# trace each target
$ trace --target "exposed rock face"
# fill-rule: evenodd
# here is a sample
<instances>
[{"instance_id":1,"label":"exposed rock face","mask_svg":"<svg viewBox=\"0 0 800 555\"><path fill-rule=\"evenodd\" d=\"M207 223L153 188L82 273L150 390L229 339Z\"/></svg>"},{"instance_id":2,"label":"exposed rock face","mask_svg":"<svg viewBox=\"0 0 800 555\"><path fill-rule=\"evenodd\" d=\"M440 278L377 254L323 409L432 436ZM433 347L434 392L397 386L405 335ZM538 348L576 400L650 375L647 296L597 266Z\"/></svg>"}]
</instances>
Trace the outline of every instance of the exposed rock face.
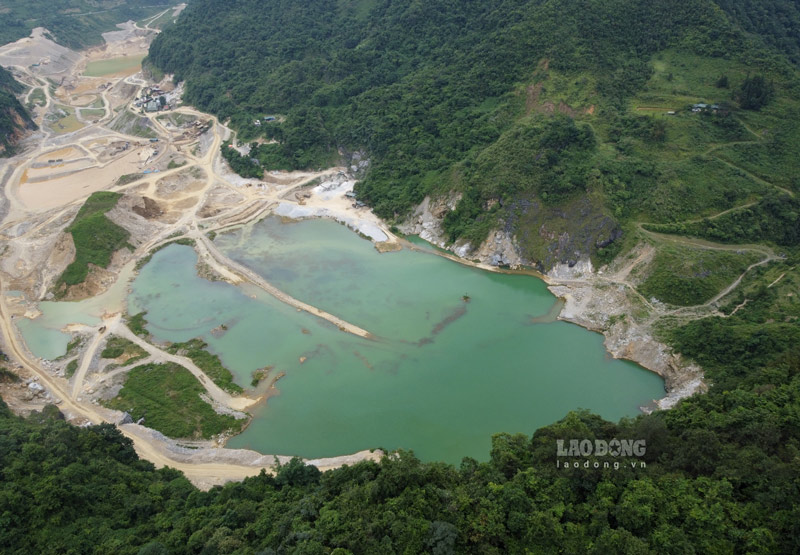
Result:
<instances>
[{"instance_id":1,"label":"exposed rock face","mask_svg":"<svg viewBox=\"0 0 800 555\"><path fill-rule=\"evenodd\" d=\"M128 412L123 412L122 415L121 419L117 422L118 425L131 424L133 423L133 420L131 416Z\"/></svg>"},{"instance_id":2,"label":"exposed rock face","mask_svg":"<svg viewBox=\"0 0 800 555\"><path fill-rule=\"evenodd\" d=\"M22 106L12 95L0 89L0 155L5 155L8 149L14 146L31 132L36 129L36 126Z\"/></svg>"},{"instance_id":3,"label":"exposed rock face","mask_svg":"<svg viewBox=\"0 0 800 555\"><path fill-rule=\"evenodd\" d=\"M4 154L31 131L37 128L25 109L14 95L23 93L25 87L14 79L11 73L0 67L0 157Z\"/></svg>"},{"instance_id":4,"label":"exposed rock face","mask_svg":"<svg viewBox=\"0 0 800 555\"><path fill-rule=\"evenodd\" d=\"M599 248L605 247L621 237L621 231L616 222L606 211L601 201L587 194L576 198L566 203L553 206L545 204L539 200L517 200L506 207L506 220L505 231L514 233L517 244L523 257L543 271L547 271L559 264L574 264L583 259L587 259Z\"/></svg>"},{"instance_id":5,"label":"exposed rock face","mask_svg":"<svg viewBox=\"0 0 800 555\"><path fill-rule=\"evenodd\" d=\"M408 220L398 227L403 233L419 235L423 239L442 248L449 248L459 257L472 259L494 266L518 267L530 263L522 258L520 251L511 232L507 230L496 230L490 233L489 237L480 245L476 248L471 243L461 240L448 246L446 236L442 229L442 222L446 214L455 209L461 197L461 193L451 193L450 195L433 200L429 197L425 198Z\"/></svg>"},{"instance_id":6,"label":"exposed rock face","mask_svg":"<svg viewBox=\"0 0 800 555\"><path fill-rule=\"evenodd\" d=\"M701 367L684 360L669 347L655 338L650 322L639 301L623 283L604 281L593 271L589 261L580 261L572 267L561 265L554 267L547 275L551 284L549 288L552 293L566 301L559 318L603 334L605 347L614 357L633 361L664 378L667 395L655 403L659 409L671 408L681 399L707 390Z\"/></svg>"},{"instance_id":7,"label":"exposed rock face","mask_svg":"<svg viewBox=\"0 0 800 555\"><path fill-rule=\"evenodd\" d=\"M340 150L340 154L346 162L346 166L353 177L360 178L363 176L370 165L370 162L365 151L361 150L350 153L345 152Z\"/></svg>"},{"instance_id":8,"label":"exposed rock face","mask_svg":"<svg viewBox=\"0 0 800 555\"><path fill-rule=\"evenodd\" d=\"M477 246L461 241L448 245L447 237L442 229L442 221L448 212L454 210L462 195L454 193L436 199L426 197L406 222L398 227L403 233L416 235L442 248L449 248L460 257L473 259L494 266L531 266L545 272L560 264L567 264L573 266L582 260L587 260L599 248L605 248L622 236L622 232L615 220L606 213L602 205L588 195L581 196L563 205L554 206L544 205L540 200L516 200L503 207L503 219L500 223L500 228L492 232L483 244Z\"/></svg>"},{"instance_id":9,"label":"exposed rock face","mask_svg":"<svg viewBox=\"0 0 800 555\"><path fill-rule=\"evenodd\" d=\"M492 232L486 240L471 256L491 266L516 268L527 264L523 260L519 253L519 249L510 233L506 231L497 230Z\"/></svg>"},{"instance_id":10,"label":"exposed rock face","mask_svg":"<svg viewBox=\"0 0 800 555\"><path fill-rule=\"evenodd\" d=\"M450 195L434 200L429 197L425 198L407 221L397 227L405 234L419 235L423 239L442 248L446 247L445 235L441 227L444 216L450 211L454 210L461 197L460 193L451 193Z\"/></svg>"}]
</instances>

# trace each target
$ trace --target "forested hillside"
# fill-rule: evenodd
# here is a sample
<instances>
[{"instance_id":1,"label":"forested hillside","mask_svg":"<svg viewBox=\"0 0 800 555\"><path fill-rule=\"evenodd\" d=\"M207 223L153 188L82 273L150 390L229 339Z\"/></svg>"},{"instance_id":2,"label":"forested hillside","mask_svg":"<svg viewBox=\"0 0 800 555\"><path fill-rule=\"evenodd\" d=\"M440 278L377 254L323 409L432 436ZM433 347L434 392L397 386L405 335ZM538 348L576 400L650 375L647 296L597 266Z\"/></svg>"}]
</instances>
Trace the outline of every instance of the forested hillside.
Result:
<instances>
[{"instance_id":1,"label":"forested hillside","mask_svg":"<svg viewBox=\"0 0 800 555\"><path fill-rule=\"evenodd\" d=\"M29 129L34 129L35 125L26 111L17 99L15 95L23 90L23 86L15 80L9 72L0 67L0 156L6 156L13 146L17 139Z\"/></svg>"},{"instance_id":2,"label":"forested hillside","mask_svg":"<svg viewBox=\"0 0 800 555\"><path fill-rule=\"evenodd\" d=\"M60 0L56 2L49 0L4 0L0 9L2 20L0 27L0 44L5 44L28 36L33 28L43 27L51 32L55 41L72 49L79 49L103 43L101 33L113 30L118 23L130 20L138 20L174 5L164 0Z\"/></svg>"},{"instance_id":3,"label":"forested hillside","mask_svg":"<svg viewBox=\"0 0 800 555\"><path fill-rule=\"evenodd\" d=\"M750 129L766 129L759 136L780 148L764 148L757 165L798 168L794 158L782 153L797 136L797 71L782 54L794 57L797 25L792 2L677 1L505 0L501 2L388 2L377 0L301 3L241 1L201 0L190 5L177 26L159 36L151 47L150 61L187 83L186 101L230 120L245 141L262 135L280 142L256 146L249 157L232 162L240 173L258 176L263 170L326 166L336 161L338 149L365 150L374 163L357 190L381 217L400 220L427 194L462 193L459 207L443 222L451 240L467 240L476 247L492 228L502 227L516 235L525 258L546 267L580 257L615 254L618 246L599 254L598 243L607 245L632 221L670 222L716 208L727 209L758 191L758 185L703 153L724 143L744 142ZM691 115L692 103L722 105L718 111ZM742 94L746 79L759 78L760 90ZM567 233L567 245L556 245L545 237ZM286 115L266 123L262 117L273 114ZM547 233L530 234L543 226ZM595 224L577 224L582 218Z\"/></svg>"},{"instance_id":4,"label":"forested hillside","mask_svg":"<svg viewBox=\"0 0 800 555\"><path fill-rule=\"evenodd\" d=\"M792 0L714 0L732 19L746 30L757 34L769 44L774 46L783 52L796 64L800 63L800 34L796 31L800 25L800 5Z\"/></svg>"}]
</instances>

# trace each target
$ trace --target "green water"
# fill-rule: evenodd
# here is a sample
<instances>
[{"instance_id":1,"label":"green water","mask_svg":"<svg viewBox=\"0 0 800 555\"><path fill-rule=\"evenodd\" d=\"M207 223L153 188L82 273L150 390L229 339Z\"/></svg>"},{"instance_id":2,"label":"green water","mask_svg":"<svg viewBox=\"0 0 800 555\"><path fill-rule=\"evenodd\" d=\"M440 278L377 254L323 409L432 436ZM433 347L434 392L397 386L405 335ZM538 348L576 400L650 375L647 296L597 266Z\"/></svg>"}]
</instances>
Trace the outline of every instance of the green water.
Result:
<instances>
[{"instance_id":1,"label":"green water","mask_svg":"<svg viewBox=\"0 0 800 555\"><path fill-rule=\"evenodd\" d=\"M287 374L277 384L280 393L256 410L253 422L244 433L228 442L230 447L254 448L264 453L322 457L340 455L375 447L413 449L422 459L458 462L464 455L486 460L493 432L529 433L558 419L571 409L588 408L610 419L637 414L639 406L663 396L663 380L631 363L611 359L603 348L601 336L564 322L532 323L533 319L547 313L555 301L540 280L526 276L494 274L466 267L430 254L408 251L378 254L371 244L336 223L319 220L283 224L272 218L246 229L217 237L216 244L231 257L253 268L286 292L376 334L377 340L365 340L340 331L330 324L286 305L259 290L203 280L195 274L196 255L190 248L174 245L157 253L133 283L129 311L148 310L149 329L159 339L179 342L201 335L246 386L254 369L270 365ZM224 323L229 330L220 338L209 332Z\"/></svg>"},{"instance_id":2,"label":"green water","mask_svg":"<svg viewBox=\"0 0 800 555\"><path fill-rule=\"evenodd\" d=\"M40 315L36 319L17 318L15 322L30 352L40 358L52 360L65 354L71 335L62 330L70 324L83 324L93 326L101 323L101 316L107 312L116 312L121 310L126 293L127 285L132 273L133 265L129 264L120 273L118 280L103 294L85 300L73 302L39 302Z\"/></svg>"}]
</instances>

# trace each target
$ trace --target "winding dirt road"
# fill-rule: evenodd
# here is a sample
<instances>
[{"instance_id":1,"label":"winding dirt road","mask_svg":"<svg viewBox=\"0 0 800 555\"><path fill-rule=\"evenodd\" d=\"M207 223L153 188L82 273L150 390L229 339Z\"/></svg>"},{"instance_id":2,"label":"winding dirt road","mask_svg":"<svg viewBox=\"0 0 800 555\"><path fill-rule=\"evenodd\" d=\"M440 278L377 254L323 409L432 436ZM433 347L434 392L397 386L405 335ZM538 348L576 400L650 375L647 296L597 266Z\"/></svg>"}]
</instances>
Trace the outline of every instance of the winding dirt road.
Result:
<instances>
[{"instance_id":1,"label":"winding dirt road","mask_svg":"<svg viewBox=\"0 0 800 555\"><path fill-rule=\"evenodd\" d=\"M370 332L290 296L272 285L248 268L231 260L217 249L205 234L209 231L252 221L261 217L275 207L280 197L315 180L335 173L339 168L313 173L299 173L289 185L257 190L233 185L217 171L223 134L231 134L213 117L185 107L172 112L212 122L204 147L199 154L187 147L193 143L174 139L175 129L170 130L157 119L160 114L146 114L160 139L158 157L147 161L148 167L154 166L170 152L180 152L187 164L145 176L125 185L106 184L102 189L122 192L145 185L150 193L154 191L158 182L195 168L203 171L205 177L202 190L174 199L173 204L196 196L195 205L182 210L179 218L139 246L133 254L134 261L144 258L154 248L178 237L193 237L199 255L206 258L221 275L233 282L248 281L286 303L332 323L345 332L368 338L374 337ZM148 353L148 360L155 362L173 362L189 370L202 384L213 402L237 411L246 410L263 399L230 395L219 387L189 358L171 354L135 335L123 322L120 314L103 317L102 325L81 328L91 335L72 381L54 375L29 353L14 325L6 296L8 279L4 276L0 283L0 332L5 339L6 352L41 383L59 402L59 407L71 418L95 424L118 421L120 414L92 403L83 393L97 353L107 338L113 334L132 341ZM118 157L102 161L89 147L96 141L127 141L132 145L143 140L105 127L118 115L113 109L109 91L121 81L139 88L148 84L135 76L106 78L112 85L96 93L103 102L106 115L72 133L57 135L43 125L37 143L30 146L25 154L10 161L14 164L5 181L9 209L0 226L0 232L30 220L34 223L13 239L22 240L44 233L84 201L89 192L53 208L39 208L27 205L18 195L26 174L38 157L67 148L77 148L91 163L79 171L113 167ZM121 432L133 441L137 454L159 466L169 466L180 470L197 485L204 488L253 475L272 466L272 460L263 464L243 464L209 461L193 462L171 452L168 444L153 437L151 432L139 426L121 425ZM242 203L220 213L218 217L200 218L197 211L209 200L209 192L220 184L243 196ZM306 462L325 469L368 459L377 460L382 453L361 452L357 454ZM47 83L23 67L18 69L43 88L47 105L40 110L39 124L55 103ZM70 104L68 95L58 103ZM216 450L223 456L229 451Z\"/></svg>"}]
</instances>

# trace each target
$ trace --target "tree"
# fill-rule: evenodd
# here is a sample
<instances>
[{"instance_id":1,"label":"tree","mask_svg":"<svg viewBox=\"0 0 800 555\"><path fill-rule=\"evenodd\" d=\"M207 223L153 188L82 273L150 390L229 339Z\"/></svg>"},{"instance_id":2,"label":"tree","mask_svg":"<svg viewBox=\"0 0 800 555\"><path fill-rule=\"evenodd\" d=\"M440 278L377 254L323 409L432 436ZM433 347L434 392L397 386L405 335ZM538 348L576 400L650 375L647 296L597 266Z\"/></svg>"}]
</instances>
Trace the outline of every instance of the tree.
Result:
<instances>
[{"instance_id":1,"label":"tree","mask_svg":"<svg viewBox=\"0 0 800 555\"><path fill-rule=\"evenodd\" d=\"M759 110L771 100L774 94L774 85L766 80L763 75L756 75L752 77L748 76L741 85L738 96L739 105L744 109L755 110Z\"/></svg>"}]
</instances>

